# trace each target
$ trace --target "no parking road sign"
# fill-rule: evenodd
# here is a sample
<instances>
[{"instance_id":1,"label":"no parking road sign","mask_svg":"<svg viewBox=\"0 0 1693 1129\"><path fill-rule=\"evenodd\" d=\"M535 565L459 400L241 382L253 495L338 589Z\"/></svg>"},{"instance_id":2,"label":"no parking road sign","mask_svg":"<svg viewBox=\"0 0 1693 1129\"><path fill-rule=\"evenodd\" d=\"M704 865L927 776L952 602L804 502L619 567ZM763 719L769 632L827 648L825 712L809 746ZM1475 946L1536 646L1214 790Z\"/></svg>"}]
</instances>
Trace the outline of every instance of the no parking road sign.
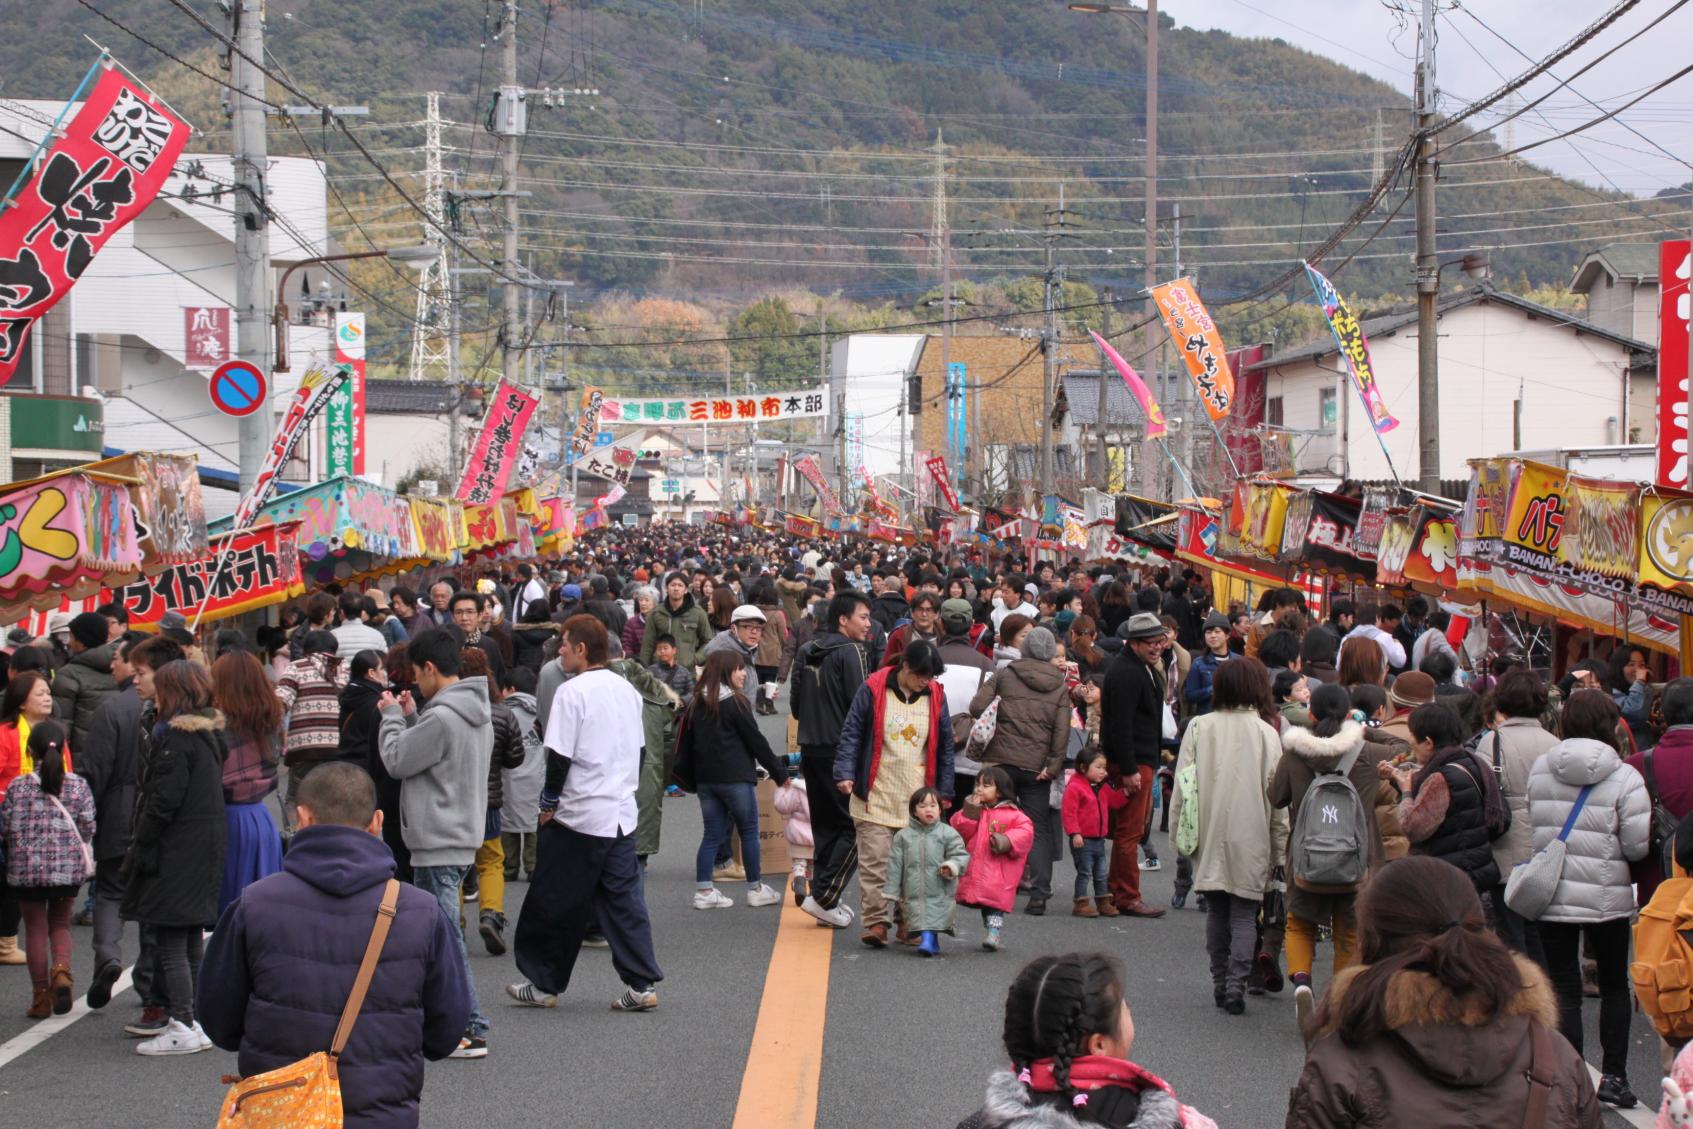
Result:
<instances>
[{"instance_id":1,"label":"no parking road sign","mask_svg":"<svg viewBox=\"0 0 1693 1129\"><path fill-rule=\"evenodd\" d=\"M258 367L246 361L234 360L220 365L212 374L208 386L211 401L220 412L233 417L242 417L253 413L265 403L268 391L266 378Z\"/></svg>"}]
</instances>

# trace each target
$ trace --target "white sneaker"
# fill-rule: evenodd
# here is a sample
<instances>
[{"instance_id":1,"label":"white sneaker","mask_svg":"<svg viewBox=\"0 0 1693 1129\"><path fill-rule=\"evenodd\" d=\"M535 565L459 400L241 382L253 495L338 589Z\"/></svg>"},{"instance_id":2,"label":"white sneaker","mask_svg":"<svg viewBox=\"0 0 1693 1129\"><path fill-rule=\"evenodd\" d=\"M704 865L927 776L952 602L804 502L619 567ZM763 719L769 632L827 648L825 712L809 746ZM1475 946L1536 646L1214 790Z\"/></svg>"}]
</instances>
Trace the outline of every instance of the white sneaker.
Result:
<instances>
[{"instance_id":1,"label":"white sneaker","mask_svg":"<svg viewBox=\"0 0 1693 1129\"><path fill-rule=\"evenodd\" d=\"M846 928L852 924L854 916L849 906L838 905L832 909L825 909L811 896L807 896L800 908L822 924L840 929Z\"/></svg>"},{"instance_id":2,"label":"white sneaker","mask_svg":"<svg viewBox=\"0 0 1693 1129\"><path fill-rule=\"evenodd\" d=\"M703 890L697 890L693 896L693 907L697 910L706 910L731 908L734 904L731 898L714 888L710 888Z\"/></svg>"},{"instance_id":3,"label":"white sneaker","mask_svg":"<svg viewBox=\"0 0 1693 1129\"><path fill-rule=\"evenodd\" d=\"M1161 860L1155 858L1142 860L1139 867L1143 871L1161 871Z\"/></svg>"},{"instance_id":4,"label":"white sneaker","mask_svg":"<svg viewBox=\"0 0 1693 1129\"><path fill-rule=\"evenodd\" d=\"M192 1025L192 1029L203 1045L202 1049L209 1049L214 1045L204 1031L200 1023L196 1020Z\"/></svg>"},{"instance_id":5,"label":"white sneaker","mask_svg":"<svg viewBox=\"0 0 1693 1129\"><path fill-rule=\"evenodd\" d=\"M1296 1024L1305 1045L1308 1049L1315 1033L1314 1008L1314 994L1310 986L1300 984L1295 987L1294 996Z\"/></svg>"},{"instance_id":6,"label":"white sneaker","mask_svg":"<svg viewBox=\"0 0 1693 1129\"><path fill-rule=\"evenodd\" d=\"M762 883L748 890L745 900L747 905L751 907L761 907L779 904L782 900L782 895L768 886Z\"/></svg>"},{"instance_id":7,"label":"white sneaker","mask_svg":"<svg viewBox=\"0 0 1693 1129\"><path fill-rule=\"evenodd\" d=\"M136 1045L136 1052L142 1055L153 1056L183 1055L197 1053L205 1050L212 1044L193 1028L172 1019L161 1033Z\"/></svg>"},{"instance_id":8,"label":"white sneaker","mask_svg":"<svg viewBox=\"0 0 1693 1129\"><path fill-rule=\"evenodd\" d=\"M508 996L519 1003L527 1006L543 1008L554 1008L558 1000L555 995L546 993L535 987L531 982L525 981L507 985L505 990Z\"/></svg>"}]
</instances>

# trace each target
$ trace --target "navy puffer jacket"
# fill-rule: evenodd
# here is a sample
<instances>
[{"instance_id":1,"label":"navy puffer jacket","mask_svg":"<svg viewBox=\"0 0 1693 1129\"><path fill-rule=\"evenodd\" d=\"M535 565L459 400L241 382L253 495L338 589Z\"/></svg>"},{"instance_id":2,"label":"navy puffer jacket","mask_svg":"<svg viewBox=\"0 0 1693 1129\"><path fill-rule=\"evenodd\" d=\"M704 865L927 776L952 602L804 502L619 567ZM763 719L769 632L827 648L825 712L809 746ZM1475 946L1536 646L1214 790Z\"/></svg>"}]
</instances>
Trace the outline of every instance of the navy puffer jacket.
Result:
<instances>
[{"instance_id":1,"label":"navy puffer jacket","mask_svg":"<svg viewBox=\"0 0 1693 1129\"><path fill-rule=\"evenodd\" d=\"M242 1077L269 1071L328 1049L366 947L387 880L393 876L394 861L382 839L350 826L311 826L296 832L281 871L252 884L227 908L207 946L197 986L196 1004L203 1029L219 1048L238 1051ZM347 1129L413 1129L418 1123L425 1059L441 1059L455 1049L470 1017L472 1001L447 917L433 897L410 885L402 885L397 911L368 993L340 1063L339 1074Z\"/></svg>"}]
</instances>

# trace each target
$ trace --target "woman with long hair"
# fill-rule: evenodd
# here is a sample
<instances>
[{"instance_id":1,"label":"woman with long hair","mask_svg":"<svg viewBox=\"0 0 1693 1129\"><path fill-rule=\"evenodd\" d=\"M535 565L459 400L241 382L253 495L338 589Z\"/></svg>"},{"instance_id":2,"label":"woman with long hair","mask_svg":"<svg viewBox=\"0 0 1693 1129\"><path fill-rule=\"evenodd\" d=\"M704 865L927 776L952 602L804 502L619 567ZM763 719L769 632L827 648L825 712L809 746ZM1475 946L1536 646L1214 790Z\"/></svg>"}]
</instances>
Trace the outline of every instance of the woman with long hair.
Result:
<instances>
[{"instance_id":1,"label":"woman with long hair","mask_svg":"<svg viewBox=\"0 0 1693 1129\"><path fill-rule=\"evenodd\" d=\"M291 830L294 822L294 805L299 785L315 765L335 759L340 745L339 694L347 679L346 667L338 656L339 640L328 630L311 630L301 638L302 657L290 664L273 689L285 712L284 763L288 771L283 807L286 826Z\"/></svg>"},{"instance_id":2,"label":"woman with long hair","mask_svg":"<svg viewBox=\"0 0 1693 1129\"><path fill-rule=\"evenodd\" d=\"M1100 631L1097 622L1093 617L1084 614L1077 617L1070 626L1068 651L1071 659L1076 662L1078 677L1085 680L1091 673L1103 671L1108 661L1107 656L1096 646Z\"/></svg>"},{"instance_id":3,"label":"woman with long hair","mask_svg":"<svg viewBox=\"0 0 1693 1129\"><path fill-rule=\"evenodd\" d=\"M774 694L791 667L795 650L791 645L791 627L774 584L768 577L760 577L748 586L748 601L765 614L766 622L754 659L755 670L758 675L760 694L756 709L759 714L775 715Z\"/></svg>"},{"instance_id":4,"label":"woman with long hair","mask_svg":"<svg viewBox=\"0 0 1693 1129\"><path fill-rule=\"evenodd\" d=\"M745 900L749 906L776 905L782 896L761 881L755 769L762 764L779 788L787 779L787 770L759 729L752 710L741 690L747 674L741 652L727 649L707 656L693 702L680 724L674 777L683 788L699 794L705 829L696 857L696 885L693 907L701 910L731 908L733 900L715 888L712 877L713 864L732 824L739 833L748 888Z\"/></svg>"},{"instance_id":5,"label":"woman with long hair","mask_svg":"<svg viewBox=\"0 0 1693 1129\"><path fill-rule=\"evenodd\" d=\"M401 782L390 774L381 758L378 741L381 718L378 702L385 690L397 696L409 689L416 700L415 678L404 643L384 654L371 649L357 653L351 661L347 685L341 690L339 720L341 739L339 758L360 765L372 776L378 808L384 813L382 837L395 858L395 876L402 881L411 881L410 854L401 831L400 802ZM544 606L537 600L525 614L536 614Z\"/></svg>"},{"instance_id":6,"label":"woman with long hair","mask_svg":"<svg viewBox=\"0 0 1693 1129\"><path fill-rule=\"evenodd\" d=\"M713 588L709 603L706 605L712 626L719 632L731 628L733 613L741 602L732 588L725 584Z\"/></svg>"},{"instance_id":7,"label":"woman with long hair","mask_svg":"<svg viewBox=\"0 0 1693 1129\"><path fill-rule=\"evenodd\" d=\"M166 663L154 673L156 720L142 751L133 838L123 869L126 885L122 902L123 917L139 922L148 941L143 959L152 958L168 1023L158 1035L136 1046L142 1055L195 1054L212 1046L195 1019L194 1000L204 930L216 921L219 892L224 876L227 829L223 797L223 765L226 759L223 716L212 707L213 683L205 669L185 659Z\"/></svg>"},{"instance_id":8,"label":"woman with long hair","mask_svg":"<svg viewBox=\"0 0 1693 1129\"><path fill-rule=\"evenodd\" d=\"M92 877L91 846L95 825L95 804L87 782L67 770L64 756L67 738L64 725L45 719L33 727L27 744L34 770L13 780L0 807L0 844L4 845L6 886L18 900L26 930L33 998L26 1015L33 1020L69 1013L72 1003L70 919L75 898L83 882Z\"/></svg>"},{"instance_id":9,"label":"woman with long hair","mask_svg":"<svg viewBox=\"0 0 1693 1129\"><path fill-rule=\"evenodd\" d=\"M1339 684L1348 689L1361 684L1385 686L1387 669L1385 653L1378 642L1362 636L1355 636L1344 641L1340 650L1336 678Z\"/></svg>"},{"instance_id":10,"label":"woman with long hair","mask_svg":"<svg viewBox=\"0 0 1693 1129\"><path fill-rule=\"evenodd\" d=\"M281 840L265 799L276 789L282 708L261 662L249 652L227 651L211 666L213 703L224 716L227 756L223 764L222 782L228 846L227 859L218 899L218 916L248 885L281 869Z\"/></svg>"},{"instance_id":11,"label":"woman with long hair","mask_svg":"<svg viewBox=\"0 0 1693 1129\"><path fill-rule=\"evenodd\" d=\"M1641 774L1622 760L1617 747L1620 711L1612 696L1601 690L1576 690L1565 705L1561 716L1561 741L1536 760L1527 780L1528 811L1533 827L1533 848L1540 851L1559 835L1578 802L1581 806L1565 842L1566 853L1561 878L1550 904L1536 921L1547 969L1558 999L1561 1031L1579 1054L1583 1048L1581 948L1584 938L1589 955L1596 959L1600 1004L1601 1077L1598 1089L1599 1101L1629 1109L1636 1101L1626 1083L1632 1004L1629 957L1635 900L1629 863L1643 858L1649 851L1652 802Z\"/></svg>"},{"instance_id":12,"label":"woman with long hair","mask_svg":"<svg viewBox=\"0 0 1693 1129\"><path fill-rule=\"evenodd\" d=\"M0 800L18 776L34 770L28 746L31 729L52 718L53 704L50 684L45 674L36 670L14 671L0 697ZM25 952L18 946L17 937L21 917L19 902L0 879L0 965L20 965L26 962ZM70 751L67 745L65 752L68 765Z\"/></svg>"},{"instance_id":13,"label":"woman with long hair","mask_svg":"<svg viewBox=\"0 0 1693 1129\"><path fill-rule=\"evenodd\" d=\"M1544 1129L1600 1129L1603 1116L1580 1053L1555 1035L1557 1008L1545 973L1528 959L1512 953L1489 929L1477 892L1465 874L1437 858L1413 857L1389 863L1362 889L1357 901L1359 963L1339 973L1318 1010L1305 1067L1290 1096L1286 1125L1291 1129L1364 1125L1392 1129L1440 1125L1518 1126L1537 1088L1545 1093Z\"/></svg>"},{"instance_id":14,"label":"woman with long hair","mask_svg":"<svg viewBox=\"0 0 1693 1129\"><path fill-rule=\"evenodd\" d=\"M1205 895L1208 949L1215 1005L1236 1016L1245 1011L1246 982L1257 953L1257 917L1272 869L1280 863L1287 830L1287 814L1272 806L1267 794L1282 754L1267 670L1257 659L1241 657L1218 667L1213 685L1212 711L1190 721L1183 737L1170 804L1171 823L1180 829L1183 806L1199 804L1199 848L1193 858L1193 887ZM1188 795L1181 782L1191 764L1197 795Z\"/></svg>"}]
</instances>

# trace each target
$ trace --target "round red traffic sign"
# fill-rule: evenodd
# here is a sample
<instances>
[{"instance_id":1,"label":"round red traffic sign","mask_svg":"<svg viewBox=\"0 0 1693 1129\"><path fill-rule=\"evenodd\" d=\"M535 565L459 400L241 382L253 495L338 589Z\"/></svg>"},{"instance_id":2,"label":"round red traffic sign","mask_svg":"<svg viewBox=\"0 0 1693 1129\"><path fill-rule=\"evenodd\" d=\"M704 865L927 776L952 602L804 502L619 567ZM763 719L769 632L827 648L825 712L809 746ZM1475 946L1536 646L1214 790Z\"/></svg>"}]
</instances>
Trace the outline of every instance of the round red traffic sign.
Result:
<instances>
[{"instance_id":1,"label":"round red traffic sign","mask_svg":"<svg viewBox=\"0 0 1693 1129\"><path fill-rule=\"evenodd\" d=\"M224 414L239 417L251 414L265 403L268 387L265 376L258 367L246 361L232 360L221 365L213 372L208 385L209 395L215 407Z\"/></svg>"}]
</instances>

